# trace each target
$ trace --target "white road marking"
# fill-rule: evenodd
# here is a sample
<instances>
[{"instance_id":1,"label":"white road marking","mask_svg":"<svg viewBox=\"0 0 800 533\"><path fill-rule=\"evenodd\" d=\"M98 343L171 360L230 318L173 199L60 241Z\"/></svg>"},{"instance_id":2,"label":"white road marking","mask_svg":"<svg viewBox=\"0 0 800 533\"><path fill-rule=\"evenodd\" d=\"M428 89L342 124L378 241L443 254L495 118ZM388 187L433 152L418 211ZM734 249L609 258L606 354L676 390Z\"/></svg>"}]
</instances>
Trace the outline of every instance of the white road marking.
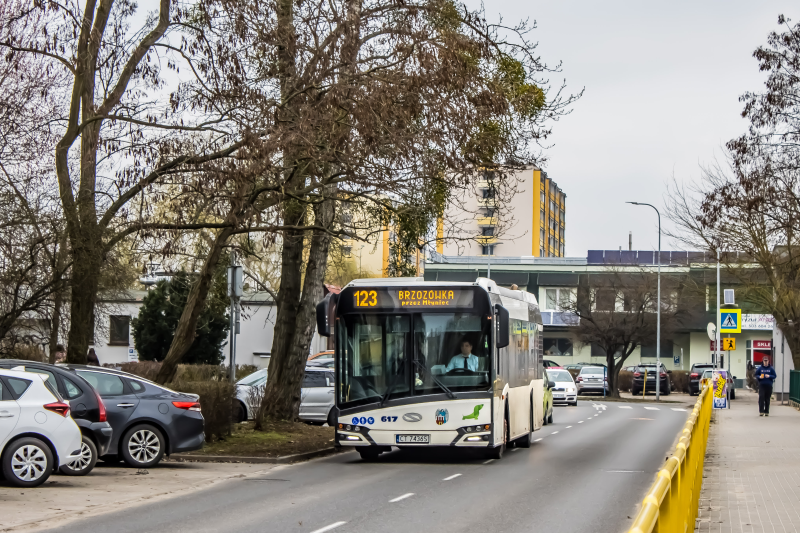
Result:
<instances>
[{"instance_id":1,"label":"white road marking","mask_svg":"<svg viewBox=\"0 0 800 533\"><path fill-rule=\"evenodd\" d=\"M555 432L550 433L554 435L555 434L560 433L557 431L553 431Z\"/></svg>"},{"instance_id":2,"label":"white road marking","mask_svg":"<svg viewBox=\"0 0 800 533\"><path fill-rule=\"evenodd\" d=\"M671 410L681 412L685 412L688 410L681 408L671 408Z\"/></svg>"},{"instance_id":3,"label":"white road marking","mask_svg":"<svg viewBox=\"0 0 800 533\"><path fill-rule=\"evenodd\" d=\"M644 409L649 410L660 410L659 408L655 407L644 407Z\"/></svg>"},{"instance_id":4,"label":"white road marking","mask_svg":"<svg viewBox=\"0 0 800 533\"><path fill-rule=\"evenodd\" d=\"M604 410L608 407L604 404L596 404L594 403L592 404L595 409L600 410L600 409Z\"/></svg>"},{"instance_id":5,"label":"white road marking","mask_svg":"<svg viewBox=\"0 0 800 533\"><path fill-rule=\"evenodd\" d=\"M618 406L619 408L626 409L632 409L632 407L630 406Z\"/></svg>"},{"instance_id":6,"label":"white road marking","mask_svg":"<svg viewBox=\"0 0 800 533\"><path fill-rule=\"evenodd\" d=\"M576 423L580 423L578 424L585 422L583 421L579 421Z\"/></svg>"},{"instance_id":7,"label":"white road marking","mask_svg":"<svg viewBox=\"0 0 800 533\"><path fill-rule=\"evenodd\" d=\"M568 426L564 429L568 429L572 427L573 426Z\"/></svg>"},{"instance_id":8,"label":"white road marking","mask_svg":"<svg viewBox=\"0 0 800 533\"><path fill-rule=\"evenodd\" d=\"M462 475L461 473L458 473L443 479L444 481L448 481L456 478Z\"/></svg>"},{"instance_id":9,"label":"white road marking","mask_svg":"<svg viewBox=\"0 0 800 533\"><path fill-rule=\"evenodd\" d=\"M329 525L317 530L316 530L311 533L323 533L331 530L346 524L346 522L345 521L341 521Z\"/></svg>"},{"instance_id":10,"label":"white road marking","mask_svg":"<svg viewBox=\"0 0 800 533\"><path fill-rule=\"evenodd\" d=\"M490 459L486 461L482 464L487 464L491 463L496 459Z\"/></svg>"},{"instance_id":11,"label":"white road marking","mask_svg":"<svg viewBox=\"0 0 800 533\"><path fill-rule=\"evenodd\" d=\"M534 442L538 442L542 440L542 438L538 438L534 440Z\"/></svg>"},{"instance_id":12,"label":"white road marking","mask_svg":"<svg viewBox=\"0 0 800 533\"><path fill-rule=\"evenodd\" d=\"M389 503L393 503L398 502L405 499L410 497L414 495L414 493L407 493L405 494L400 496L396 498L389 501Z\"/></svg>"}]
</instances>

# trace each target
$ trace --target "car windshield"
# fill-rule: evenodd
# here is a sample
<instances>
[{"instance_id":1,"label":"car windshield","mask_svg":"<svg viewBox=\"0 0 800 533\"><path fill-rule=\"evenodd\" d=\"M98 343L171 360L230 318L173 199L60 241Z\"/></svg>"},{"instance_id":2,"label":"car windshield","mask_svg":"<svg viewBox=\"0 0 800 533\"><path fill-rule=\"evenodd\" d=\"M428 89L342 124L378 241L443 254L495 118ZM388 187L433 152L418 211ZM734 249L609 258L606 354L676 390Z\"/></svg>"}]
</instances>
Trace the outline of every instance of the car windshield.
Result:
<instances>
[{"instance_id":1,"label":"car windshield","mask_svg":"<svg viewBox=\"0 0 800 533\"><path fill-rule=\"evenodd\" d=\"M347 314L340 323L340 332L337 336L340 358L339 371L340 375L339 404L354 404L385 401L392 398L421 394L455 393L459 391L488 390L491 384L490 373L491 369L489 339L491 321L486 317L472 313L425 313L412 316L404 314Z\"/></svg>"},{"instance_id":2,"label":"car windshield","mask_svg":"<svg viewBox=\"0 0 800 533\"><path fill-rule=\"evenodd\" d=\"M604 370L606 370L602 367L585 367L585 366L581 368L580 374L604 374Z\"/></svg>"},{"instance_id":3,"label":"car windshield","mask_svg":"<svg viewBox=\"0 0 800 533\"><path fill-rule=\"evenodd\" d=\"M550 380L556 382L572 382L573 380L571 375L568 371L564 370L557 370L553 371L549 370L548 369L547 374Z\"/></svg>"},{"instance_id":4,"label":"car windshield","mask_svg":"<svg viewBox=\"0 0 800 533\"><path fill-rule=\"evenodd\" d=\"M266 382L267 378L267 368L261 369L243 378L237 382L237 385L252 386L258 386Z\"/></svg>"}]
</instances>

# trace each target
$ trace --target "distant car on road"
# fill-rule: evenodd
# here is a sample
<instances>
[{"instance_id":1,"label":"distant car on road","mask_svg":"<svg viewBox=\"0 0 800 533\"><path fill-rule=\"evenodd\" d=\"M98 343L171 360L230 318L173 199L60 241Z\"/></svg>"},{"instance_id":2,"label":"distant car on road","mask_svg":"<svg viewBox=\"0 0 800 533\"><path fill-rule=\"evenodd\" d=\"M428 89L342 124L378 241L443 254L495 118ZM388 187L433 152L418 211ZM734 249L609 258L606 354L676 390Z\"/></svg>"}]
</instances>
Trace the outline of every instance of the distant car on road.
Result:
<instances>
[{"instance_id":1,"label":"distant car on road","mask_svg":"<svg viewBox=\"0 0 800 533\"><path fill-rule=\"evenodd\" d=\"M544 368L561 368L561 366L557 363L551 360L544 360L543 363Z\"/></svg>"},{"instance_id":2,"label":"distant car on road","mask_svg":"<svg viewBox=\"0 0 800 533\"><path fill-rule=\"evenodd\" d=\"M54 470L78 459L80 455L82 434L70 415L70 407L42 374L2 369L0 373L0 460L3 474L7 482L19 487L36 487L44 483Z\"/></svg>"},{"instance_id":3,"label":"distant car on road","mask_svg":"<svg viewBox=\"0 0 800 533\"><path fill-rule=\"evenodd\" d=\"M105 405L95 389L85 380L74 372L61 366L37 362L18 360L0 360L0 368L21 370L46 375L48 383L54 386L61 396L70 402L70 414L82 433L81 453L79 459L60 468L61 474L78 476L88 474L94 467L99 457L107 453L111 442L113 429L107 420Z\"/></svg>"},{"instance_id":4,"label":"distant car on road","mask_svg":"<svg viewBox=\"0 0 800 533\"><path fill-rule=\"evenodd\" d=\"M578 375L575 381L578 389L578 394L583 394L588 392L597 393L608 393L608 386L605 367L601 366L582 366Z\"/></svg>"},{"instance_id":5,"label":"distant car on road","mask_svg":"<svg viewBox=\"0 0 800 533\"><path fill-rule=\"evenodd\" d=\"M113 429L113 436L107 454L100 458L109 463L121 459L132 467L145 468L157 465L165 455L195 450L202 447L204 440L204 421L197 395L177 392L129 373L106 368L81 365L65 365L92 385L102 398L106 408L108 421Z\"/></svg>"},{"instance_id":6,"label":"distant car on road","mask_svg":"<svg viewBox=\"0 0 800 533\"><path fill-rule=\"evenodd\" d=\"M659 374L660 383L659 388L661 394L669 395L671 391L671 383L669 377L669 372L663 364L661 364L659 373L655 364L646 364L637 366L633 374L633 378L631 388L631 394L635 396L642 393L642 390L656 392L656 374Z\"/></svg>"},{"instance_id":7,"label":"distant car on road","mask_svg":"<svg viewBox=\"0 0 800 533\"><path fill-rule=\"evenodd\" d=\"M567 370L561 369L547 369L546 371L549 381L554 382L555 386L552 391L554 404L563 403L571 405L577 405L577 387L571 375Z\"/></svg>"},{"instance_id":8,"label":"distant car on road","mask_svg":"<svg viewBox=\"0 0 800 533\"><path fill-rule=\"evenodd\" d=\"M331 362L334 358L334 350L327 350L325 351L319 352L313 355L309 356L308 361L312 361L331 360Z\"/></svg>"},{"instance_id":9,"label":"distant car on road","mask_svg":"<svg viewBox=\"0 0 800 533\"><path fill-rule=\"evenodd\" d=\"M690 395L695 395L699 394L701 386L700 382L703 372L708 369L713 369L715 365L708 363L696 363L691 366L689 377L689 391Z\"/></svg>"},{"instance_id":10,"label":"distant car on road","mask_svg":"<svg viewBox=\"0 0 800 533\"><path fill-rule=\"evenodd\" d=\"M332 369L326 367L325 361L312 361L316 365L306 367L304 378L301 390L301 402L299 412L300 419L307 422L322 424L326 422L331 426L335 423L333 410L334 402L334 374ZM253 399L259 396L252 392L253 388L265 386L267 379L267 369L262 369L237 381L237 398L240 404L240 422L253 419L257 406L252 404Z\"/></svg>"}]
</instances>

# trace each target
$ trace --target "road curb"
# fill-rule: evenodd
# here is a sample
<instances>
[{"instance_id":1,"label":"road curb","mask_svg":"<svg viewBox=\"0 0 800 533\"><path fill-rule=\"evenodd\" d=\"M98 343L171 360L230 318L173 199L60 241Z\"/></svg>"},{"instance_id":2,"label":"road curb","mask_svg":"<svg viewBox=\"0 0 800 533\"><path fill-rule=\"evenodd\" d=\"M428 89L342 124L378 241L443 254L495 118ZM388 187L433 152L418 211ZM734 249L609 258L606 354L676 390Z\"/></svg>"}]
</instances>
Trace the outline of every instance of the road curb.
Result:
<instances>
[{"instance_id":1,"label":"road curb","mask_svg":"<svg viewBox=\"0 0 800 533\"><path fill-rule=\"evenodd\" d=\"M204 462L227 463L275 464L284 464L302 461L337 453L338 449L333 447L308 452L278 457L252 457L209 455L173 454L169 456L169 460L180 462Z\"/></svg>"}]
</instances>

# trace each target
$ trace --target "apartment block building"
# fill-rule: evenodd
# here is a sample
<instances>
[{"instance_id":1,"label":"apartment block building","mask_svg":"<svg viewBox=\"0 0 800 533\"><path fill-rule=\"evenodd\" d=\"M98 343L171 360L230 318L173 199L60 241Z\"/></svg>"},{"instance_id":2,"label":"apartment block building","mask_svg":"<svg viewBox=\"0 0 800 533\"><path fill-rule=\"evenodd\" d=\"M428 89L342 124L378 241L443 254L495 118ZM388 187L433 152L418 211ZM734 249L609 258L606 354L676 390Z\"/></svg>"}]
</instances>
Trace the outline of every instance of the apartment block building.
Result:
<instances>
[{"instance_id":1,"label":"apartment block building","mask_svg":"<svg viewBox=\"0 0 800 533\"><path fill-rule=\"evenodd\" d=\"M565 211L566 195L544 171L533 164L515 173L509 181L512 185L508 191L496 185L490 172L485 172L477 185L475 194L465 194L452 201L437 229L437 253L448 256L563 257L565 253Z\"/></svg>"}]
</instances>

